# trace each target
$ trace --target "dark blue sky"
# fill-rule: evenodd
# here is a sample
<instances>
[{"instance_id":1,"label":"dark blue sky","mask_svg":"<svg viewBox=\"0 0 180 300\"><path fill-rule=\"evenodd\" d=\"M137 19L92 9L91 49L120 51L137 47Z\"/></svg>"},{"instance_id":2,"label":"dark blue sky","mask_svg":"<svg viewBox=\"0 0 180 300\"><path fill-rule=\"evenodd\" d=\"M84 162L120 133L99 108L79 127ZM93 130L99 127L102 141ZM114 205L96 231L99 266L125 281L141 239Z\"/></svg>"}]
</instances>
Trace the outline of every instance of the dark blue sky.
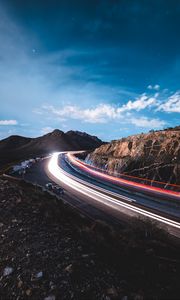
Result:
<instances>
[{"instance_id":1,"label":"dark blue sky","mask_svg":"<svg viewBox=\"0 0 180 300\"><path fill-rule=\"evenodd\" d=\"M121 1L57 1L53 0L39 1L8 0L0 2L0 41L1 45L0 56L1 67L0 74L1 79L0 94L2 105L0 116L0 138L15 133L32 136L36 136L55 128L59 128L64 130L75 129L87 131L107 140L139 132L176 125L179 123L180 101L180 1L159 0Z\"/></svg>"}]
</instances>

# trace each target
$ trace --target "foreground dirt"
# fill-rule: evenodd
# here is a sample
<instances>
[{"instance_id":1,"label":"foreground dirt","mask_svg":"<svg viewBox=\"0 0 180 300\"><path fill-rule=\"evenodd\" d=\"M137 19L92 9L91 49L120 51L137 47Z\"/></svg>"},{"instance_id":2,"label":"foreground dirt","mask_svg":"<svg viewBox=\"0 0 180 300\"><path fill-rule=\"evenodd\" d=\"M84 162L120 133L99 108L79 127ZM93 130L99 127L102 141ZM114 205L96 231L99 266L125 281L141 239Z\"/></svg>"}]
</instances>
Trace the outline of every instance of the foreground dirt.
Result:
<instances>
[{"instance_id":1,"label":"foreground dirt","mask_svg":"<svg viewBox=\"0 0 180 300\"><path fill-rule=\"evenodd\" d=\"M0 180L0 299L35 299L56 300L71 299L104 300L117 299L126 300L133 299L137 300L148 299L179 299L180 293L179 285L180 272L178 256L179 248L162 242L163 234L159 241L154 239L152 230L146 232L144 237L140 227L137 235L134 229L122 234L117 238L114 231L112 235L106 226L96 223L92 224L83 220L50 195L23 183L16 183ZM146 245L145 238L149 240Z\"/></svg>"}]
</instances>

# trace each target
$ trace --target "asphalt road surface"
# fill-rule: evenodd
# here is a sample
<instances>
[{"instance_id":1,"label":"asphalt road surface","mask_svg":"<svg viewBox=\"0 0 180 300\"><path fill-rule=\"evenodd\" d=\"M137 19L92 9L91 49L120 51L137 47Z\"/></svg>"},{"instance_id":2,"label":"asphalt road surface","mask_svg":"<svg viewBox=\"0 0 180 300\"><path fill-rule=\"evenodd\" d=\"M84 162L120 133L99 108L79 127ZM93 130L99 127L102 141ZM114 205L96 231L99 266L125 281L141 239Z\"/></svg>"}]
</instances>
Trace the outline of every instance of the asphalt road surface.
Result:
<instances>
[{"instance_id":1,"label":"asphalt road surface","mask_svg":"<svg viewBox=\"0 0 180 300\"><path fill-rule=\"evenodd\" d=\"M25 176L25 179L37 184L44 185L51 180L65 189L65 194L63 200L79 210L82 214L94 219L105 220L109 222L114 222L125 223L134 217L148 218L155 221L160 226L164 228L173 235L180 238L180 203L179 205L180 198L178 193L176 197L163 195L153 192L152 194L137 188L135 190L130 187L125 187L105 179L97 176L72 163L68 154L64 153L56 153L47 159L34 165Z\"/></svg>"}]
</instances>

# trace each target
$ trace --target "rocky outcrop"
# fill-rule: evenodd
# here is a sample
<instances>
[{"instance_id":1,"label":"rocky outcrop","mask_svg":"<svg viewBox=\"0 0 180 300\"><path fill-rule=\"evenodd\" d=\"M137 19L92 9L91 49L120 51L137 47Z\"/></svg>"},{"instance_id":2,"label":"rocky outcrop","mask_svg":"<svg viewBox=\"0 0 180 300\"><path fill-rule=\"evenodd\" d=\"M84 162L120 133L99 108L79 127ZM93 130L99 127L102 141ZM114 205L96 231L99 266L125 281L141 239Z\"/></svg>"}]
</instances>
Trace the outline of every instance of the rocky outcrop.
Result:
<instances>
[{"instance_id":1,"label":"rocky outcrop","mask_svg":"<svg viewBox=\"0 0 180 300\"><path fill-rule=\"evenodd\" d=\"M175 127L177 128L160 131L152 131L146 134L139 134L120 139L99 147L86 158L86 161L98 167L107 169L108 171L116 173L124 173L130 175L161 181L178 184L180 184L180 127Z\"/></svg>"}]
</instances>

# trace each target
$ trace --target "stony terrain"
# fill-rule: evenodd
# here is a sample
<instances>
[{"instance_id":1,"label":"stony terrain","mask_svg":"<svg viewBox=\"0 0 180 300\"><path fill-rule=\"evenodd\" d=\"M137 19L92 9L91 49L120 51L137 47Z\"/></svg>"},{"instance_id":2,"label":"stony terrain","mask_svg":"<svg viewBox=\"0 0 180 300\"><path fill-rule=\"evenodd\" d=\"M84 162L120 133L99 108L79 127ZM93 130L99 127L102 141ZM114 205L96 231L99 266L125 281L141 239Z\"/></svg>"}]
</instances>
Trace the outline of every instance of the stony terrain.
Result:
<instances>
[{"instance_id":1,"label":"stony terrain","mask_svg":"<svg viewBox=\"0 0 180 300\"><path fill-rule=\"evenodd\" d=\"M131 136L117 140L99 147L86 158L86 161L98 167L107 169L108 171L116 173L124 173L130 175L142 177L171 183L180 184L180 127L177 127L162 131L152 131L146 134L140 134Z\"/></svg>"},{"instance_id":2,"label":"stony terrain","mask_svg":"<svg viewBox=\"0 0 180 300\"><path fill-rule=\"evenodd\" d=\"M49 193L20 181L15 183L0 179L0 299L4 300L19 299L27 299L62 300L66 299L87 300L109 300L114 299L118 300L167 299L179 299L180 291L179 283L180 269L179 245L169 239L165 233L152 224L136 220L130 227L125 229L119 228L113 229L100 222L94 222L83 219Z\"/></svg>"}]
</instances>

